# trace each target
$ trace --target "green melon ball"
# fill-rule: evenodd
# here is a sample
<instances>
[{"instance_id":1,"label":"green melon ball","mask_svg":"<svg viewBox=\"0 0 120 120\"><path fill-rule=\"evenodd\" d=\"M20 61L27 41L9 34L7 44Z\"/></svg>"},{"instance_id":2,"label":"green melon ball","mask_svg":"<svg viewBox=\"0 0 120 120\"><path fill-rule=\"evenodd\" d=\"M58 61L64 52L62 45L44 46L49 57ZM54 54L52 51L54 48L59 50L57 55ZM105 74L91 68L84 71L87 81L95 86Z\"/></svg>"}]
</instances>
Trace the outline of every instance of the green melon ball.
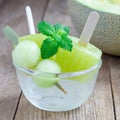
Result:
<instances>
[{"instance_id":1,"label":"green melon ball","mask_svg":"<svg viewBox=\"0 0 120 120\"><path fill-rule=\"evenodd\" d=\"M29 40L25 40L25 41L20 42L15 48L12 53L13 62L14 64L22 67L26 67L28 68L33 66L37 64L40 57L40 49L38 45L34 42Z\"/></svg>"},{"instance_id":2,"label":"green melon ball","mask_svg":"<svg viewBox=\"0 0 120 120\"><path fill-rule=\"evenodd\" d=\"M52 60L46 59L47 60L43 60L37 65L36 70L41 72L54 73L60 73L61 72L61 68L60 67L56 62Z\"/></svg>"},{"instance_id":3,"label":"green melon ball","mask_svg":"<svg viewBox=\"0 0 120 120\"><path fill-rule=\"evenodd\" d=\"M39 86L45 88L51 87L55 85L60 79L56 77L56 74L44 74L47 73L60 73L61 72L61 68L60 67L55 61L46 59L47 60L43 60L37 65L36 70L38 73L34 75L32 76L34 77L32 77L35 83ZM40 72L45 72L43 73Z\"/></svg>"}]
</instances>

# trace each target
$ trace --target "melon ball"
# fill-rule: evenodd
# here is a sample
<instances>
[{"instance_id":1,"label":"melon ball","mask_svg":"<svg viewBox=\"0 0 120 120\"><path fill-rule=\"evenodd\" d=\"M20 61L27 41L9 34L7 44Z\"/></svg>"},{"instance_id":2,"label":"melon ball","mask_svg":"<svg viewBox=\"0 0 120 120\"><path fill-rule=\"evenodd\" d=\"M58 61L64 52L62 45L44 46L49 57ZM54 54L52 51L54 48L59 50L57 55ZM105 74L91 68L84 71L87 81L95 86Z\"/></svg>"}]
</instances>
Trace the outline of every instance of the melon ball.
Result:
<instances>
[{"instance_id":1,"label":"melon ball","mask_svg":"<svg viewBox=\"0 0 120 120\"><path fill-rule=\"evenodd\" d=\"M54 73L60 73L61 72L61 68L60 67L55 61L47 59L43 60L37 65L36 70L41 72Z\"/></svg>"},{"instance_id":2,"label":"melon ball","mask_svg":"<svg viewBox=\"0 0 120 120\"><path fill-rule=\"evenodd\" d=\"M21 41L15 48L12 53L12 57L13 61L14 64L22 67L26 67L28 68L33 66L37 64L40 57L40 49L38 45L34 42L29 40L24 40L26 41Z\"/></svg>"},{"instance_id":3,"label":"melon ball","mask_svg":"<svg viewBox=\"0 0 120 120\"><path fill-rule=\"evenodd\" d=\"M60 67L55 61L47 59L44 60L43 60L37 65L36 69L38 73L32 76L33 81L40 87L47 88L54 86L54 85L61 79L55 76L57 75L53 74L41 74L40 72L55 73L60 73L61 72L61 68Z\"/></svg>"}]
</instances>

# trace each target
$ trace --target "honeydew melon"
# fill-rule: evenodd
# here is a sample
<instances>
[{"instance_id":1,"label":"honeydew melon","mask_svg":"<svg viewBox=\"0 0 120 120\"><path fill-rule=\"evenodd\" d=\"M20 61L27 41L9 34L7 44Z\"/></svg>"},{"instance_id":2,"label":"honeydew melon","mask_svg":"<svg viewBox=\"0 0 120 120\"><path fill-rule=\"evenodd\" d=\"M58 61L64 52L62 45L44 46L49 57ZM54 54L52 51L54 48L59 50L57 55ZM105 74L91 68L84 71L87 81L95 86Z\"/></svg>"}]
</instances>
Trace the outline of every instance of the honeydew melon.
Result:
<instances>
[{"instance_id":1,"label":"honeydew melon","mask_svg":"<svg viewBox=\"0 0 120 120\"><path fill-rule=\"evenodd\" d=\"M72 21L75 27L79 34L82 32L84 26L90 12L95 11L99 13L100 15L100 19L97 25L90 42L102 50L106 53L114 55L120 56L120 4L120 0L68 0L68 5L71 16Z\"/></svg>"},{"instance_id":2,"label":"honeydew melon","mask_svg":"<svg viewBox=\"0 0 120 120\"><path fill-rule=\"evenodd\" d=\"M37 74L33 75L32 77L35 82L38 86L46 88L54 86L60 79L61 78L56 77L55 73L56 74L57 73L61 73L61 70L59 65L55 62L52 60L46 59L41 61L40 61L36 68ZM49 74L50 73L54 73L53 74ZM48 73L48 74L44 74L47 73Z\"/></svg>"},{"instance_id":3,"label":"honeydew melon","mask_svg":"<svg viewBox=\"0 0 120 120\"><path fill-rule=\"evenodd\" d=\"M101 50L100 50L91 44L89 42L88 45L86 47L82 45L78 44L78 41L79 39L75 37L71 36L68 36L72 39L73 43L73 48L72 52L67 51L60 48L58 50L57 54L50 58L50 59L55 61L60 65L62 72L72 72L79 71L91 68L92 67L98 63L100 61L102 53ZM29 37L30 40L34 41L38 40L42 41L39 43L42 44L42 42L44 39L44 37L40 37L43 35L30 35L22 37L22 41L23 40L24 40ZM20 39L21 41L21 38L19 38Z\"/></svg>"},{"instance_id":4,"label":"honeydew melon","mask_svg":"<svg viewBox=\"0 0 120 120\"><path fill-rule=\"evenodd\" d=\"M97 64L100 61L102 53L101 50L100 50L91 44L89 42L87 46L86 46L79 44L78 45L78 41L79 39L75 37L71 36L69 37L72 39L73 43L73 48L71 52L67 51L64 50L60 48L61 49L59 49L57 54L51 58L51 59L55 61L61 66L62 72L73 72L85 70L90 68Z\"/></svg>"},{"instance_id":5,"label":"honeydew melon","mask_svg":"<svg viewBox=\"0 0 120 120\"><path fill-rule=\"evenodd\" d=\"M36 70L41 72L54 73L60 73L61 71L60 66L55 62L52 60L46 59L44 60L43 60L37 65Z\"/></svg>"},{"instance_id":6,"label":"honeydew melon","mask_svg":"<svg viewBox=\"0 0 120 120\"><path fill-rule=\"evenodd\" d=\"M72 36L68 36L72 39L73 43L73 47L72 52L67 51L60 48L58 50L57 54L51 57L50 60L52 60L56 62L60 66L61 70L61 72L75 72L85 70L90 68L94 66L99 63L102 54L101 50L97 48L91 44L90 43L86 46L79 44L78 43L78 38ZM51 72L50 69L46 68L46 67L49 67L49 65L47 66L47 63L43 65L39 64L37 65L36 69L38 73L32 76L33 79L38 86L46 88L48 87L52 87L56 82L60 80L60 78L56 78L55 74L48 74L47 76L44 74L40 74L42 73L38 71L42 69L46 72ZM98 69L93 71L92 71L88 73L78 77L71 78L71 80L75 80L81 82L85 82L89 80L93 79L93 78L96 73ZM34 41L34 39L38 40L42 40L41 41L40 45L44 39L39 35L28 35L27 38L29 37L31 41ZM55 70L57 70L56 72L52 70L53 68L51 68L51 69L53 72L54 73L59 73L59 67L57 66ZM25 35L23 38L22 36L22 40L25 41L26 37ZM41 61L45 61L43 60L41 59ZM45 69L43 69L44 67L45 67ZM21 39L20 37L19 40ZM54 67L54 65L52 66ZM44 81L41 81L42 80Z\"/></svg>"},{"instance_id":7,"label":"honeydew melon","mask_svg":"<svg viewBox=\"0 0 120 120\"><path fill-rule=\"evenodd\" d=\"M23 41L17 44L19 45L15 46L14 50L12 52L12 56L13 62L16 66L17 65L21 67L25 67L28 68L32 67L37 64L40 57L40 49L38 45L34 42L29 40L25 40L27 41Z\"/></svg>"},{"instance_id":8,"label":"honeydew melon","mask_svg":"<svg viewBox=\"0 0 120 120\"><path fill-rule=\"evenodd\" d=\"M120 0L109 0L111 3L116 4L120 4Z\"/></svg>"}]
</instances>

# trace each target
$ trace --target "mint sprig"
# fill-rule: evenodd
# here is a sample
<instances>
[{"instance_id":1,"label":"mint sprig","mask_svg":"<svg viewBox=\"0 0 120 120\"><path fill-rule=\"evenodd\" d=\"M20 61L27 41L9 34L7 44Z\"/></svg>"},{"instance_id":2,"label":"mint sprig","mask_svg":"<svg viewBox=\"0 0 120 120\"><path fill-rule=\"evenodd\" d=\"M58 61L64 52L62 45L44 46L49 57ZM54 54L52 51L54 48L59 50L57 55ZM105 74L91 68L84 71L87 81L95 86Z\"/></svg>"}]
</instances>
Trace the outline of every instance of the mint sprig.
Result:
<instances>
[{"instance_id":1,"label":"mint sprig","mask_svg":"<svg viewBox=\"0 0 120 120\"><path fill-rule=\"evenodd\" d=\"M41 49L41 55L43 59L46 59L56 54L58 50L59 47L69 51L72 51L72 46L73 48L72 41L68 36L69 32L70 32L69 27L64 26L60 24L55 24L54 26L45 21L40 21L42 22L38 23L37 27L39 31L40 32L45 35L49 37L45 39L42 44Z\"/></svg>"},{"instance_id":2,"label":"mint sprig","mask_svg":"<svg viewBox=\"0 0 120 120\"><path fill-rule=\"evenodd\" d=\"M69 34L70 30L69 31L69 27L58 24L55 24L54 27L57 32L59 32L59 30L63 30L66 34Z\"/></svg>"}]
</instances>

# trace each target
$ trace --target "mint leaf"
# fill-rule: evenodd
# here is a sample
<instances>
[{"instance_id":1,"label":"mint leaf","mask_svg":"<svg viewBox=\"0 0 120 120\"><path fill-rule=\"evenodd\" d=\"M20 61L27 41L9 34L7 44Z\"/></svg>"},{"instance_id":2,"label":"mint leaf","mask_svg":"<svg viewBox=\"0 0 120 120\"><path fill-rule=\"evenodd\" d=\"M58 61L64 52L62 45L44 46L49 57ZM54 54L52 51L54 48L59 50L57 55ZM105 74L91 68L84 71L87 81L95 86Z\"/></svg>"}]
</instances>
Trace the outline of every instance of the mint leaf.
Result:
<instances>
[{"instance_id":1,"label":"mint leaf","mask_svg":"<svg viewBox=\"0 0 120 120\"><path fill-rule=\"evenodd\" d=\"M45 21L41 21L41 22L37 24L37 29L38 27L39 32L43 33L45 35L49 36L54 37L55 31L55 29L52 25Z\"/></svg>"},{"instance_id":2,"label":"mint leaf","mask_svg":"<svg viewBox=\"0 0 120 120\"><path fill-rule=\"evenodd\" d=\"M58 44L58 43L50 38L46 38L43 42L41 48L41 55L43 59L46 59L52 56L57 53L59 45Z\"/></svg>"},{"instance_id":3,"label":"mint leaf","mask_svg":"<svg viewBox=\"0 0 120 120\"><path fill-rule=\"evenodd\" d=\"M60 35L62 36L57 35L56 34L54 38L55 40L59 45L59 47L60 47L66 50L71 51L73 46L72 44L72 40L65 35Z\"/></svg>"},{"instance_id":4,"label":"mint leaf","mask_svg":"<svg viewBox=\"0 0 120 120\"><path fill-rule=\"evenodd\" d=\"M57 33L60 29L65 30L63 31L67 33L65 34L69 34L69 27L61 25L62 24L55 24L54 27Z\"/></svg>"},{"instance_id":5,"label":"mint leaf","mask_svg":"<svg viewBox=\"0 0 120 120\"><path fill-rule=\"evenodd\" d=\"M67 35L67 33L63 30L65 29L59 29L57 32L57 33L59 36L64 35L68 36Z\"/></svg>"},{"instance_id":6,"label":"mint leaf","mask_svg":"<svg viewBox=\"0 0 120 120\"><path fill-rule=\"evenodd\" d=\"M69 51L72 51L72 46L73 48L72 42L73 41L66 36L62 36L61 42L59 42L59 45L60 47Z\"/></svg>"},{"instance_id":7,"label":"mint leaf","mask_svg":"<svg viewBox=\"0 0 120 120\"><path fill-rule=\"evenodd\" d=\"M67 27L64 27L64 29L68 35L70 31L69 27L65 26Z\"/></svg>"},{"instance_id":8,"label":"mint leaf","mask_svg":"<svg viewBox=\"0 0 120 120\"><path fill-rule=\"evenodd\" d=\"M59 24L55 24L54 27L56 31L56 33L59 29L63 29L63 26Z\"/></svg>"},{"instance_id":9,"label":"mint leaf","mask_svg":"<svg viewBox=\"0 0 120 120\"><path fill-rule=\"evenodd\" d=\"M54 40L58 43L60 43L62 39L62 36L61 36L57 34L54 36Z\"/></svg>"}]
</instances>

